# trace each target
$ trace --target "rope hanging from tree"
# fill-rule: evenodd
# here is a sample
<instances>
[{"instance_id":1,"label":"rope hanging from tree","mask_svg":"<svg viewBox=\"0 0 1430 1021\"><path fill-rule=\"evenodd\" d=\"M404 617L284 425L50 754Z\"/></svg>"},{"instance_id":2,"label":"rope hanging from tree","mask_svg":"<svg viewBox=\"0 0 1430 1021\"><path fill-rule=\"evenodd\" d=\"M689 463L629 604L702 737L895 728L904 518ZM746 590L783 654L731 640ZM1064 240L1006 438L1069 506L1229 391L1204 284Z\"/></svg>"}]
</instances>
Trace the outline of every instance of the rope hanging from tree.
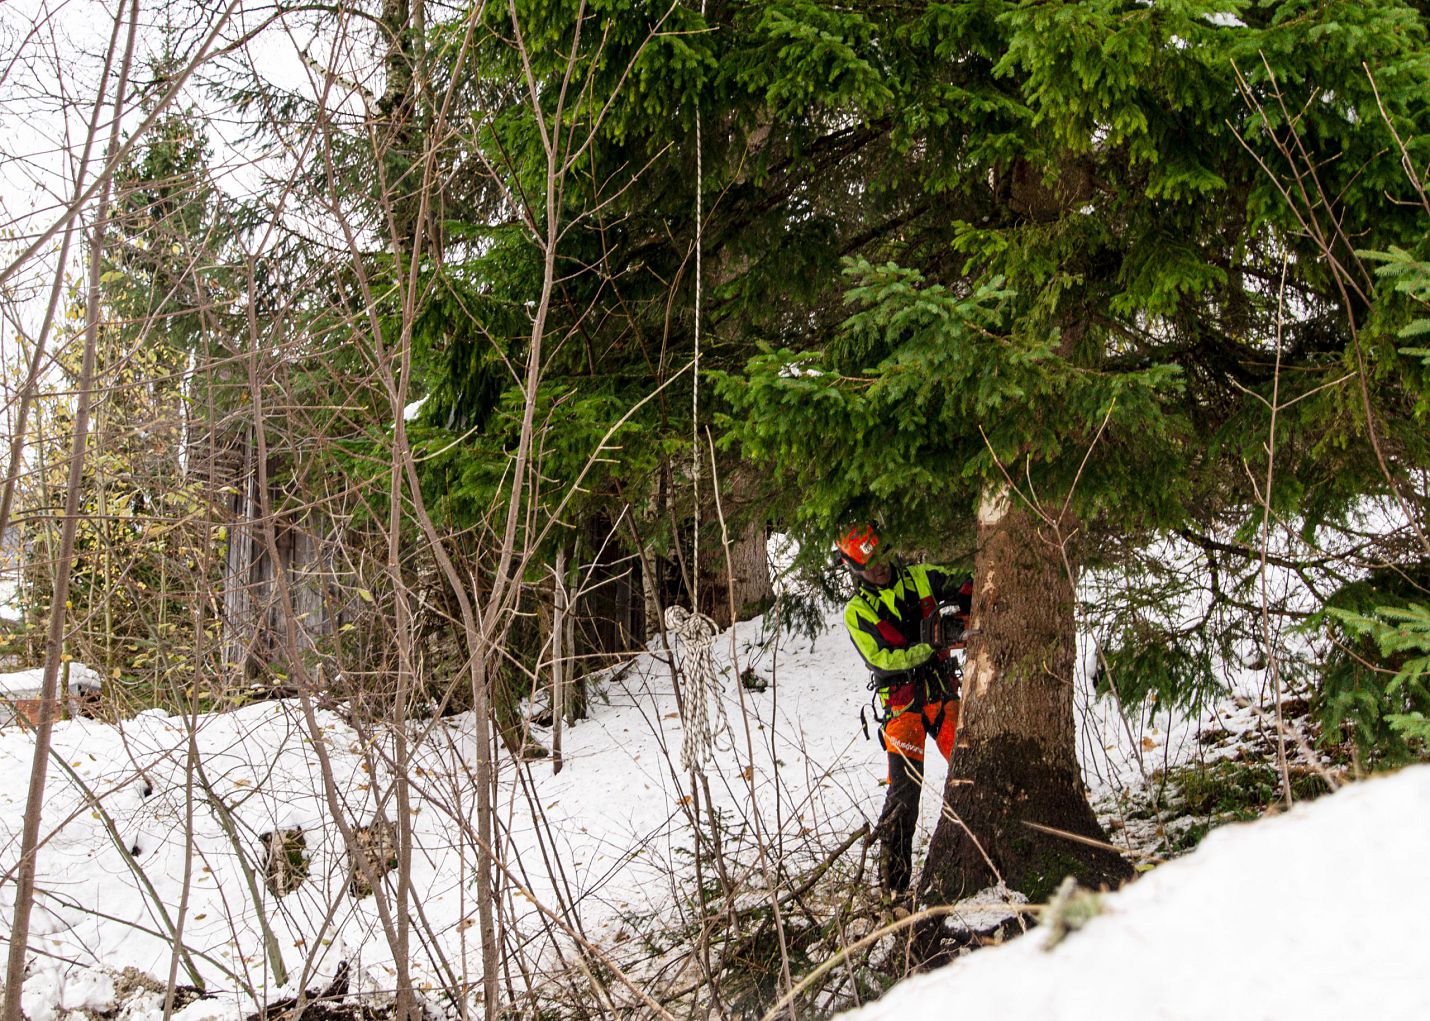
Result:
<instances>
[{"instance_id":1,"label":"rope hanging from tree","mask_svg":"<svg viewBox=\"0 0 1430 1021\"><path fill-rule=\"evenodd\" d=\"M684 768L698 772L714 752L717 735L729 726L723 703L723 687L711 653L717 627L712 619L698 612L700 581L700 497L701 459L699 439L699 379L701 355L703 299L703 131L701 104L697 94L694 107L695 118L694 301L692 387L692 431L691 466L693 515L691 571L691 611L677 605L666 608L665 617L666 627L686 645L686 684L679 703L684 731L681 760ZM705 0L700 1L700 16L705 17Z\"/></svg>"},{"instance_id":2,"label":"rope hanging from tree","mask_svg":"<svg viewBox=\"0 0 1430 1021\"><path fill-rule=\"evenodd\" d=\"M703 132L701 103L697 93L694 106L695 120L695 149L696 167L695 184L694 305L692 385L692 436L691 459L693 515L692 566L694 589L692 595L692 607L698 610L698 600L694 593L699 588L700 510L700 479L701 459L699 439L699 379L702 343L703 281ZM705 15L705 1L701 0L700 13L703 21Z\"/></svg>"},{"instance_id":3,"label":"rope hanging from tree","mask_svg":"<svg viewBox=\"0 0 1430 1021\"><path fill-rule=\"evenodd\" d=\"M723 703L724 688L711 651L716 636L716 624L704 614L693 613L680 606L671 606L665 610L666 628L681 640L685 648L685 685L680 703L681 718L684 734L681 755L682 768L693 771L701 771L714 752L718 735L730 727Z\"/></svg>"}]
</instances>

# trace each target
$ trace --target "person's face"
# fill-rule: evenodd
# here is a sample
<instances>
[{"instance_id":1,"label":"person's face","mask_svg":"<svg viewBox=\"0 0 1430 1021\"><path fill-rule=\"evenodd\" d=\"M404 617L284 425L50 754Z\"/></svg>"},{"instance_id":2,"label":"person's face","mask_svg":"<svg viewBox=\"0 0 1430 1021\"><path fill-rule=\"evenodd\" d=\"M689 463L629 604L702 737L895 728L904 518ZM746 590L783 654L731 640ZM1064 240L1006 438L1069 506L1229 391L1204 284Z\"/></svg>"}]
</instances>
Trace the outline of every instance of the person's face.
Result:
<instances>
[{"instance_id":1,"label":"person's face","mask_svg":"<svg viewBox=\"0 0 1430 1021\"><path fill-rule=\"evenodd\" d=\"M886 586L892 578L892 567L887 561L876 561L858 573L861 579L878 587Z\"/></svg>"}]
</instances>

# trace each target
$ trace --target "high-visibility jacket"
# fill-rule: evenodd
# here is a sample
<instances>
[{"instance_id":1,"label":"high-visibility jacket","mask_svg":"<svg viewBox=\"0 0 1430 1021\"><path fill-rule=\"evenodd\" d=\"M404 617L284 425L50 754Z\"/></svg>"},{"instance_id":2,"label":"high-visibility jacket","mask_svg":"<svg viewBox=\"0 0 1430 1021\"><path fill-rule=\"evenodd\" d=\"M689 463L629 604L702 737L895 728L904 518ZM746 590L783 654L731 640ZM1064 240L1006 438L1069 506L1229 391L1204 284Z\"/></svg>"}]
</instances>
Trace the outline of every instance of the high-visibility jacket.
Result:
<instances>
[{"instance_id":1,"label":"high-visibility jacket","mask_svg":"<svg viewBox=\"0 0 1430 1021\"><path fill-rule=\"evenodd\" d=\"M845 608L845 623L855 647L878 680L899 682L898 675L907 674L929 662L936 655L933 647L921 641L921 621L935 613L940 604L956 602L966 614L971 604L972 582L968 575L935 565L898 566L888 585L879 588L864 580Z\"/></svg>"}]
</instances>

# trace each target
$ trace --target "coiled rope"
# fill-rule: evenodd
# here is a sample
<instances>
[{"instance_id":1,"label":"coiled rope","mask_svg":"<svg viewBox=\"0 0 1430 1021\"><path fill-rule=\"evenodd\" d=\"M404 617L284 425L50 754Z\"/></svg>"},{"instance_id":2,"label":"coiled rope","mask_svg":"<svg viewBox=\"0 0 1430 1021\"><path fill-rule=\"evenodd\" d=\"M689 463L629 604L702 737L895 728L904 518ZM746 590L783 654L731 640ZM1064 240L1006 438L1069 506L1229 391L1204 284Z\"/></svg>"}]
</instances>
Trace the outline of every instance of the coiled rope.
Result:
<instances>
[{"instance_id":1,"label":"coiled rope","mask_svg":"<svg viewBox=\"0 0 1430 1021\"><path fill-rule=\"evenodd\" d=\"M716 625L709 617L678 606L669 606L664 613L667 630L678 638L685 647L685 684L679 704L684 734L681 755L682 768L703 773L703 766L712 757L719 734L730 729L724 706L724 688L711 651L716 634Z\"/></svg>"}]
</instances>

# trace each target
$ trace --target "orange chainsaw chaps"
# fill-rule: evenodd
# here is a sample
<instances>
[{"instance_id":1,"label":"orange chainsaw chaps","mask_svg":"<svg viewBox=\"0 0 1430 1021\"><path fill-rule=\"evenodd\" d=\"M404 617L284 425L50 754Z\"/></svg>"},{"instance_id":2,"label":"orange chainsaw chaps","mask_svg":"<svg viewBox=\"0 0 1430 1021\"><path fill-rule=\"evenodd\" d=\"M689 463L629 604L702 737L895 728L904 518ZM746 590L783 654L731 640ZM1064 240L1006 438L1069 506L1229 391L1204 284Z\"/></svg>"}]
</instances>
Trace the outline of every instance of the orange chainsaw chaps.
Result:
<instances>
[{"instance_id":1,"label":"orange chainsaw chaps","mask_svg":"<svg viewBox=\"0 0 1430 1021\"><path fill-rule=\"evenodd\" d=\"M925 738L932 735L944 760L950 760L955 743L960 707L956 700L943 703L933 703L924 707L922 715L911 711L898 713L885 724L881 731L886 752L899 753L912 762L923 763ZM944 709L944 718L936 734L930 734L937 721L941 705Z\"/></svg>"}]
</instances>

